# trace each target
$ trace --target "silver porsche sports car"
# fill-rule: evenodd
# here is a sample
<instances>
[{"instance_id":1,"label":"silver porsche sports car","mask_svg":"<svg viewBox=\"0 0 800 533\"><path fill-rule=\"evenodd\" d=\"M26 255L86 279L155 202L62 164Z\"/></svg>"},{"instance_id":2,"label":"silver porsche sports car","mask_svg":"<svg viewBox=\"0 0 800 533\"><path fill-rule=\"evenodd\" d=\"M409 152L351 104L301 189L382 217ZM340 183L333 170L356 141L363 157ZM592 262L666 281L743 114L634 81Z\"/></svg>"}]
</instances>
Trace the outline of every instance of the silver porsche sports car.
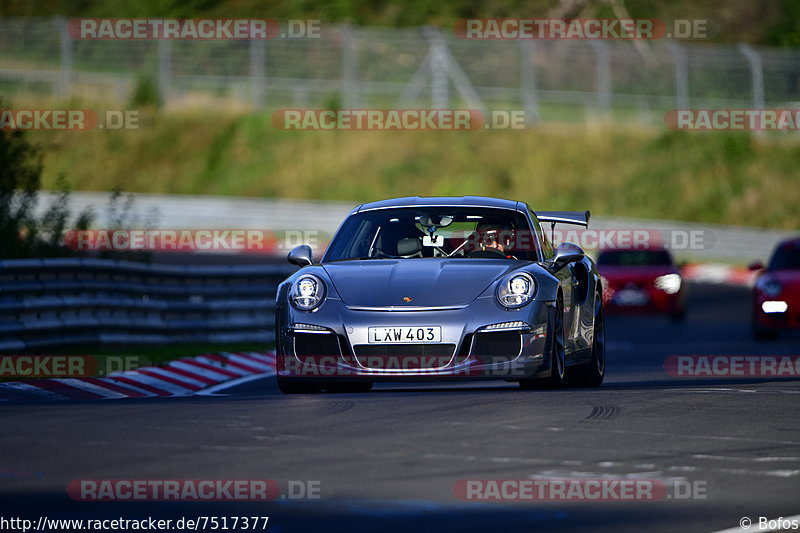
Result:
<instances>
[{"instance_id":1,"label":"silver porsche sports car","mask_svg":"<svg viewBox=\"0 0 800 533\"><path fill-rule=\"evenodd\" d=\"M605 374L604 320L601 283L595 264L579 247L565 242L554 251L547 233L558 223L588 226L589 212L534 212L523 202L470 196L461 198L411 197L364 204L354 208L335 234L320 262L315 263L309 246L299 246L289 253L288 260L301 268L278 286L276 302L277 382L283 393L310 393L323 391L367 392L377 381L497 379L518 382L523 389L569 385L599 386Z\"/></svg>"}]
</instances>

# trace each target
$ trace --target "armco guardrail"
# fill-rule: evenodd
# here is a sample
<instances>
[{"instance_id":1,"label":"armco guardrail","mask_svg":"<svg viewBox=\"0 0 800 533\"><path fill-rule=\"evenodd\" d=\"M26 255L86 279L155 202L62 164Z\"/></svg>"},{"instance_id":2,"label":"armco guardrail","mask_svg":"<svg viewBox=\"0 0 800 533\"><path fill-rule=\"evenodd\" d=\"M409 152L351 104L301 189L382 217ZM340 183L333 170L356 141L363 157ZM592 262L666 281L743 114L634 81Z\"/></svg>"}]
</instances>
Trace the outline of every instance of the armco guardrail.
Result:
<instances>
[{"instance_id":1,"label":"armco guardrail","mask_svg":"<svg viewBox=\"0 0 800 533\"><path fill-rule=\"evenodd\" d=\"M107 343L159 344L183 342L268 342L274 340L274 301L277 284L296 269L290 265L193 266L177 265L159 265L100 259L69 258L53 259L0 260L0 352L35 350L57 345Z\"/></svg>"},{"instance_id":2,"label":"armco guardrail","mask_svg":"<svg viewBox=\"0 0 800 533\"><path fill-rule=\"evenodd\" d=\"M212 228L235 229L262 229L293 230L297 232L317 231L315 242L307 242L315 248L327 241L350 211L356 206L357 202L331 202L303 200L176 195L136 194L132 213L142 220L151 212L159 212L159 228L204 229ZM589 230L648 230L668 236L673 233L701 233L702 246L688 249L672 248L678 259L694 262L708 262L721 261L745 264L756 259L766 262L777 243L784 239L797 235L797 231L780 230L750 227L622 217L610 217L594 210ZM113 223L101 207L108 202L108 193L75 191L70 197L70 206L76 213L92 205L98 214L97 227L112 227ZM39 217L43 215L45 207L58 198L48 192L39 203L40 207ZM592 206L575 206L581 208Z\"/></svg>"}]
</instances>

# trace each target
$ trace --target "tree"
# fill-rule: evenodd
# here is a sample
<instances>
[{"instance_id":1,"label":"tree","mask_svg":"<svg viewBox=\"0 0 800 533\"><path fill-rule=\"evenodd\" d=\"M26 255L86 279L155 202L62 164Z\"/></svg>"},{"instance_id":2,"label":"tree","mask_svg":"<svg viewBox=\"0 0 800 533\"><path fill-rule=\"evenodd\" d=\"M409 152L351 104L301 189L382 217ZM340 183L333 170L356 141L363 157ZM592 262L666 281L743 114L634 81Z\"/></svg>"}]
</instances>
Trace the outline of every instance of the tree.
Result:
<instances>
[{"instance_id":1,"label":"tree","mask_svg":"<svg viewBox=\"0 0 800 533\"><path fill-rule=\"evenodd\" d=\"M22 131L0 130L0 258L50 257L67 255L69 251L63 244L63 234L69 225L70 213L68 205L69 189L67 181L63 175L58 179L55 199L39 218L36 213L43 164L41 148L28 140ZM86 229L91 222L92 212L87 210L77 216L73 224L75 229ZM0 109L6 109L4 102L0 99Z\"/></svg>"}]
</instances>

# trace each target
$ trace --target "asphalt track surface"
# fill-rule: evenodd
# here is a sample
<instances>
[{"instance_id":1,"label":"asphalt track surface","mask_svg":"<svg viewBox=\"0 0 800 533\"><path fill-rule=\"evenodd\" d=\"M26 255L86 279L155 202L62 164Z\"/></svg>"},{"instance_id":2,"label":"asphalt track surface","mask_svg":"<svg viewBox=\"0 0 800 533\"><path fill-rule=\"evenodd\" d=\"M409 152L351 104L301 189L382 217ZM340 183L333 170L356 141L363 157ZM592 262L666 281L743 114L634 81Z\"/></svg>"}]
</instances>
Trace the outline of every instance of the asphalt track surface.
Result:
<instances>
[{"instance_id":1,"label":"asphalt track surface","mask_svg":"<svg viewBox=\"0 0 800 533\"><path fill-rule=\"evenodd\" d=\"M785 336L776 341L757 343L750 339L747 289L693 284L690 295L688 320L680 325L662 317L608 317L607 335L609 344L607 380L602 388L522 391L508 382L430 385L381 383L369 394L281 395L270 378L241 384L213 397L6 405L1 407L0 516L98 518L269 515L268 532L318 531L480 531L709 532L737 526L740 519L800 515L800 381L789 379L672 378L663 371L663 362L669 355L793 355L799 352L798 336ZM72 479L235 479L320 480L325 498L317 501L235 502L82 502L69 499L64 490ZM461 479L579 479L630 478L698 482L705 488L705 499L609 502L464 503L453 495L454 484Z\"/></svg>"}]
</instances>

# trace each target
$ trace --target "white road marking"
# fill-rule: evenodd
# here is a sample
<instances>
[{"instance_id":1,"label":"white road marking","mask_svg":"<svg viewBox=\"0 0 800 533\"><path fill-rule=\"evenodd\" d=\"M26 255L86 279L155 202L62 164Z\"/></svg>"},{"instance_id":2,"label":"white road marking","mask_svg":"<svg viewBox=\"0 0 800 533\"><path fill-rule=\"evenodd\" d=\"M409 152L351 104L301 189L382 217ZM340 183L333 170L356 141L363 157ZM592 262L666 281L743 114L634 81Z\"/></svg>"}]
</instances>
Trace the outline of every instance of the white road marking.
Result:
<instances>
[{"instance_id":1,"label":"white road marking","mask_svg":"<svg viewBox=\"0 0 800 533\"><path fill-rule=\"evenodd\" d=\"M38 387L27 383L17 382L9 382L2 385L5 387L18 390L24 393L31 393L35 395L49 400L64 401L69 399L67 396Z\"/></svg>"},{"instance_id":2,"label":"white road marking","mask_svg":"<svg viewBox=\"0 0 800 533\"><path fill-rule=\"evenodd\" d=\"M123 373L119 376L147 385L157 388L171 394L181 396L193 393L191 389L174 384L148 375L140 374L134 371Z\"/></svg>"},{"instance_id":3,"label":"white road marking","mask_svg":"<svg viewBox=\"0 0 800 533\"><path fill-rule=\"evenodd\" d=\"M79 389L102 396L108 399L114 399L127 398L128 396L113 390L91 383L79 379L69 378L64 378L62 379L54 379L54 381L60 382L73 387Z\"/></svg>"},{"instance_id":4,"label":"white road marking","mask_svg":"<svg viewBox=\"0 0 800 533\"><path fill-rule=\"evenodd\" d=\"M743 469L714 468L709 470L722 473L744 475L752 475L785 478L794 477L800 475L800 470L781 470L763 471Z\"/></svg>"},{"instance_id":5,"label":"white road marking","mask_svg":"<svg viewBox=\"0 0 800 533\"><path fill-rule=\"evenodd\" d=\"M210 370L187 361L181 361L177 360L169 363L169 367L173 367L182 370L214 380L218 382L226 379L230 379L230 376Z\"/></svg>"},{"instance_id":6,"label":"white road marking","mask_svg":"<svg viewBox=\"0 0 800 533\"><path fill-rule=\"evenodd\" d=\"M667 437L677 437L712 440L752 442L800 446L800 442L796 441L790 441L741 437L706 435L689 435L674 433L644 431L622 430L616 430L601 428L595 426L590 429L585 429L576 426L570 429L570 431L590 431L594 433L601 432L630 435L637 435ZM564 431L564 428L548 427L547 430L552 431Z\"/></svg>"},{"instance_id":7,"label":"white road marking","mask_svg":"<svg viewBox=\"0 0 800 533\"><path fill-rule=\"evenodd\" d=\"M679 481L687 481L687 477L677 476L664 476L662 472L656 471L650 472L616 473L584 471L572 471L548 470L528 475L527 479L574 479L578 480L591 479L609 479L613 480L620 479L629 479L638 480L642 479L651 480L657 480L669 483L673 483Z\"/></svg>"},{"instance_id":8,"label":"white road marking","mask_svg":"<svg viewBox=\"0 0 800 533\"><path fill-rule=\"evenodd\" d=\"M273 368L269 365L260 361L252 358L239 355L229 352L222 352L220 354L234 362L242 363L243 364L266 372Z\"/></svg>"},{"instance_id":9,"label":"white road marking","mask_svg":"<svg viewBox=\"0 0 800 533\"><path fill-rule=\"evenodd\" d=\"M141 394L146 397L155 397L158 395L153 392L136 386L129 383L117 380L110 376L103 378L98 378L102 381L108 381L114 384L126 389L130 389Z\"/></svg>"},{"instance_id":10,"label":"white road marking","mask_svg":"<svg viewBox=\"0 0 800 533\"><path fill-rule=\"evenodd\" d=\"M264 372L266 373L253 374L247 375L239 378L235 378L216 385L211 386L196 392L195 395L208 396L218 395L220 392L233 387L268 377L274 376L275 372Z\"/></svg>"},{"instance_id":11,"label":"white road marking","mask_svg":"<svg viewBox=\"0 0 800 533\"><path fill-rule=\"evenodd\" d=\"M219 361L203 356L201 356L196 358L198 362L201 362L210 365L215 366L228 371L234 373L238 374L242 376L250 374L247 370L237 367L229 365L225 365Z\"/></svg>"},{"instance_id":12,"label":"white road marking","mask_svg":"<svg viewBox=\"0 0 800 533\"><path fill-rule=\"evenodd\" d=\"M708 460L728 461L739 462L755 462L759 463L770 462L796 462L800 461L800 457L748 457L726 456L699 454L693 454L693 458Z\"/></svg>"},{"instance_id":13,"label":"white road marking","mask_svg":"<svg viewBox=\"0 0 800 533\"><path fill-rule=\"evenodd\" d=\"M244 354L259 360L269 365L273 365L275 362L275 354L270 353L250 352L244 352Z\"/></svg>"},{"instance_id":14,"label":"white road marking","mask_svg":"<svg viewBox=\"0 0 800 533\"><path fill-rule=\"evenodd\" d=\"M155 367L146 367L142 368L159 375L173 379L179 381L190 384L200 387L204 387L207 385L205 382L171 371L167 368Z\"/></svg>"}]
</instances>

